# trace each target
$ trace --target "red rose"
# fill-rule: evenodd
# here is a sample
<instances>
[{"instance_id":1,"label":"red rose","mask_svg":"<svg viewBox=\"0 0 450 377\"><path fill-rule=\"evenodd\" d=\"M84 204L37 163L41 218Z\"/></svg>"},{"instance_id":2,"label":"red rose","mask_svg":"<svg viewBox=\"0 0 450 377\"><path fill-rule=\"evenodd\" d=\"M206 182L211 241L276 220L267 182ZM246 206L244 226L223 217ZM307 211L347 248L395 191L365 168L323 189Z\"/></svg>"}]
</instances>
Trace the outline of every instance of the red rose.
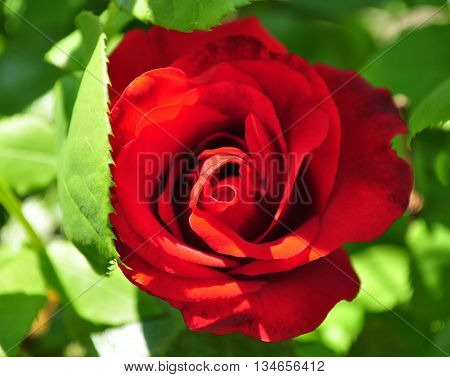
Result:
<instances>
[{"instance_id":1,"label":"red rose","mask_svg":"<svg viewBox=\"0 0 450 377\"><path fill-rule=\"evenodd\" d=\"M228 23L209 32L183 33L152 27L150 31L134 30L128 33L110 58L112 149L115 165L112 170L115 187L111 197L116 211L111 219L117 239L117 248L124 264L120 267L129 280L148 293L162 298L181 311L189 329L221 334L237 332L266 341L278 341L314 330L338 301L354 299L360 286L345 250L340 248L344 242L369 241L382 234L405 210L411 188L410 167L391 150L391 137L407 130L387 91L375 88L354 73L322 65L310 65L300 57L291 54L254 19L250 18Z\"/></svg>"}]
</instances>

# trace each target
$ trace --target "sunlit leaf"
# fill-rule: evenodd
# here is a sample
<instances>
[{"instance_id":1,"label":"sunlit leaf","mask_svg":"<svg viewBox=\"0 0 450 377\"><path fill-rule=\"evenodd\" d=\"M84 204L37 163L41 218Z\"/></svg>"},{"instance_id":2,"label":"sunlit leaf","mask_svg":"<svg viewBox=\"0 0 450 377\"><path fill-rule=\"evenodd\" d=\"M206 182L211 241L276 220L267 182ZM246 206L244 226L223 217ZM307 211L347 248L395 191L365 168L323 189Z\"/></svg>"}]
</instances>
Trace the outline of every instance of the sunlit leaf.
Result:
<instances>
[{"instance_id":1,"label":"sunlit leaf","mask_svg":"<svg viewBox=\"0 0 450 377\"><path fill-rule=\"evenodd\" d=\"M53 90L54 96L54 110L53 108L54 116L53 122L55 128L57 149L60 149L67 136L68 131L74 105L81 80L81 74L77 72L73 73L70 73L62 77L56 82Z\"/></svg>"},{"instance_id":2,"label":"sunlit leaf","mask_svg":"<svg viewBox=\"0 0 450 377\"><path fill-rule=\"evenodd\" d=\"M44 241L50 240L59 224L58 220L59 214L55 205L44 200L39 196L32 196L27 198L22 202L21 209L24 216L39 237ZM29 235L24 228L23 223L18 220L15 216L11 216L8 222L0 231L0 242L15 250L19 250L23 245L27 243L29 239Z\"/></svg>"},{"instance_id":3,"label":"sunlit leaf","mask_svg":"<svg viewBox=\"0 0 450 377\"><path fill-rule=\"evenodd\" d=\"M338 354L346 354L357 337L362 330L364 323L364 309L358 303L352 302L342 301L330 312L322 325L316 330L318 333L324 345L335 351Z\"/></svg>"},{"instance_id":4,"label":"sunlit leaf","mask_svg":"<svg viewBox=\"0 0 450 377\"><path fill-rule=\"evenodd\" d=\"M72 71L83 70L89 59L98 37L98 33L103 30L108 38L107 47L108 53L114 47L113 43L116 36L120 37L120 32L125 25L133 18L125 12L119 9L114 3L110 3L108 7L99 17L100 24L96 16L90 12L82 12L76 19L76 23L78 28L53 45L49 51L45 54L45 60L49 63L67 71Z\"/></svg>"},{"instance_id":5,"label":"sunlit leaf","mask_svg":"<svg viewBox=\"0 0 450 377\"><path fill-rule=\"evenodd\" d=\"M62 151L58 174L58 182L63 218L63 224L65 232L68 237L88 259L99 272L105 272L109 262L118 256L113 242L114 236L109 224L109 216L112 211L110 200L110 189L112 182L109 165L113 162L110 153L109 136L111 132L108 115L108 87L107 60L105 50L105 36L101 33L91 59L83 75L72 115L68 136Z\"/></svg>"},{"instance_id":6,"label":"sunlit leaf","mask_svg":"<svg viewBox=\"0 0 450 377\"><path fill-rule=\"evenodd\" d=\"M81 31L82 37L82 41L83 58L84 65L88 63L97 45L99 38L103 31L103 27L98 16L94 15L92 12L82 11L76 18L76 22L77 28Z\"/></svg>"},{"instance_id":7,"label":"sunlit leaf","mask_svg":"<svg viewBox=\"0 0 450 377\"><path fill-rule=\"evenodd\" d=\"M54 131L45 120L38 116L23 114L25 115L17 115L0 120L0 175L12 189L13 189L20 195L24 195L47 186L55 177L56 173L55 169L56 161L55 152Z\"/></svg>"},{"instance_id":8,"label":"sunlit leaf","mask_svg":"<svg viewBox=\"0 0 450 377\"><path fill-rule=\"evenodd\" d=\"M162 26L166 28L183 31L202 30L207 30L221 22L223 18L239 7L249 4L253 0L198 0L194 2L187 0L174 0L169 2L164 0L113 0L117 5L133 15L140 20L147 23L151 23Z\"/></svg>"},{"instance_id":9,"label":"sunlit leaf","mask_svg":"<svg viewBox=\"0 0 450 377\"><path fill-rule=\"evenodd\" d=\"M407 251L400 247L392 245L376 245L354 255L352 255L352 262L357 273L361 281L361 289L355 301L373 312L388 311L392 309L396 306L407 302L411 296L412 290L410 283L410 274L409 259Z\"/></svg>"},{"instance_id":10,"label":"sunlit leaf","mask_svg":"<svg viewBox=\"0 0 450 377\"><path fill-rule=\"evenodd\" d=\"M447 289L450 285L450 229L440 224L432 224L429 229L424 220L416 220L410 227L407 234L407 242L413 253L414 258L417 262L416 265L422 279L431 294L435 299L442 300L445 294L450 300L450 294Z\"/></svg>"},{"instance_id":11,"label":"sunlit leaf","mask_svg":"<svg viewBox=\"0 0 450 377\"><path fill-rule=\"evenodd\" d=\"M147 296L144 307L138 303L139 296L138 289L125 278L118 267L108 276L99 274L94 271L84 256L74 247L67 242L61 241L54 241L49 246L49 256L52 264L67 296L77 314L82 318L95 324L115 326L137 321L141 318L152 317L164 314L164 310L157 299Z\"/></svg>"},{"instance_id":12,"label":"sunlit leaf","mask_svg":"<svg viewBox=\"0 0 450 377\"><path fill-rule=\"evenodd\" d=\"M413 113L409 122L410 134L410 138L412 138L418 133L427 128L438 128L450 130L450 77L442 83L426 96Z\"/></svg>"},{"instance_id":13,"label":"sunlit leaf","mask_svg":"<svg viewBox=\"0 0 450 377\"><path fill-rule=\"evenodd\" d=\"M18 345L29 332L32 322L36 318L39 311L46 302L46 287L44 279L41 272L39 258L35 251L28 249L24 249L17 253L3 247L0 250L0 349L3 348L4 352L14 352L14 348Z\"/></svg>"},{"instance_id":14,"label":"sunlit leaf","mask_svg":"<svg viewBox=\"0 0 450 377\"><path fill-rule=\"evenodd\" d=\"M45 55L45 60L55 66L59 68L69 70L69 71L82 69L81 65L78 63L83 61L83 55L81 47L82 43L82 33L78 30L76 30L71 33L56 43Z\"/></svg>"}]
</instances>

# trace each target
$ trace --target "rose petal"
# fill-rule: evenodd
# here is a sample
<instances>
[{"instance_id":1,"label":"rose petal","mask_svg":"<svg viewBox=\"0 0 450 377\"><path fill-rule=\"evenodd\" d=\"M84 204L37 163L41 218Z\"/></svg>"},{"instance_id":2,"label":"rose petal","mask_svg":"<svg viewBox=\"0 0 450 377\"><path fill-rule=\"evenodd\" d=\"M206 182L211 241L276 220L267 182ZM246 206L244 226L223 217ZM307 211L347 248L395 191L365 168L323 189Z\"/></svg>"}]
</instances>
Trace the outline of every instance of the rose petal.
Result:
<instances>
[{"instance_id":1,"label":"rose petal","mask_svg":"<svg viewBox=\"0 0 450 377\"><path fill-rule=\"evenodd\" d=\"M207 32L197 31L190 33L184 33L155 26L148 31L141 29L135 29L127 33L121 42L111 55L108 67L112 86L110 93L111 102L114 103L129 83L144 72L157 68L168 66L175 59L199 48L211 41L231 35L246 35L256 38L266 45L269 50L276 52L285 52L285 47L269 34L265 28L261 25L257 18L251 17L222 25Z\"/></svg>"},{"instance_id":2,"label":"rose petal","mask_svg":"<svg viewBox=\"0 0 450 377\"><path fill-rule=\"evenodd\" d=\"M297 123L301 122L316 111L320 110L329 116L329 128L327 137L315 151L313 157L310 161L309 170L310 183L313 187L313 204L318 214L323 209L333 186L339 157L340 137L340 125L338 113L327 87L321 78L303 59L291 54L272 54L273 61L237 61L232 64L253 77L259 84L264 92L271 100L281 124L284 138L296 138L297 130L301 131L302 127L296 127Z\"/></svg>"},{"instance_id":3,"label":"rose petal","mask_svg":"<svg viewBox=\"0 0 450 377\"><path fill-rule=\"evenodd\" d=\"M191 53L182 56L174 61L171 65L184 71L188 77L194 77L199 75L210 68L221 63L244 59L259 60L259 59L266 60L271 59L270 52L264 44L256 38L243 35L236 35L214 40Z\"/></svg>"},{"instance_id":4,"label":"rose petal","mask_svg":"<svg viewBox=\"0 0 450 377\"><path fill-rule=\"evenodd\" d=\"M141 193L146 190L145 185L145 172L141 171L146 167L139 163L138 157L142 150L137 144L135 140L125 146L121 151L116 162L115 177L117 199L130 226L142 239L147 241L150 246L159 248L168 254L188 262L214 267L236 267L236 262L217 254L213 255L203 251L190 247L169 233L157 220L152 212L152 205L144 200L140 200Z\"/></svg>"},{"instance_id":5,"label":"rose petal","mask_svg":"<svg viewBox=\"0 0 450 377\"><path fill-rule=\"evenodd\" d=\"M210 279L204 280L192 278L185 278L162 272L148 264L136 254L130 254L126 259L126 266L120 265L122 271L129 280L147 293L166 299L182 302L197 302L205 300L218 300L227 299L258 291L265 285L265 282L256 280L252 281L240 281L232 279L225 280L221 279L216 280Z\"/></svg>"},{"instance_id":6,"label":"rose petal","mask_svg":"<svg viewBox=\"0 0 450 377\"><path fill-rule=\"evenodd\" d=\"M190 84L185 74L180 70L173 68L163 68L148 72L138 77L129 85L113 108L110 115L110 119L114 136L112 140L113 153L115 153L128 142L136 138L138 125L148 116L148 112L155 107L178 103L190 88Z\"/></svg>"},{"instance_id":7,"label":"rose petal","mask_svg":"<svg viewBox=\"0 0 450 377\"><path fill-rule=\"evenodd\" d=\"M286 136L287 144L287 148L289 152L288 159L288 165L287 176L281 200L272 223L258 240L264 239L270 232L283 215L292 197L292 192L296 183L300 168L307 157L313 152L315 148L319 147L326 137L329 129L329 116L323 111L317 109L304 118L288 131ZM295 205L301 209L301 203L296 202L301 199L294 198L296 201Z\"/></svg>"},{"instance_id":8,"label":"rose petal","mask_svg":"<svg viewBox=\"0 0 450 377\"><path fill-rule=\"evenodd\" d=\"M268 260L277 259L286 259L298 254L304 250L309 246L317 232L319 225L318 218L313 218L290 234L273 241L265 243L253 243L245 240L224 224L212 216L196 207L194 208L189 220L192 229L214 250L219 253L234 256L234 257L264 259Z\"/></svg>"},{"instance_id":9,"label":"rose petal","mask_svg":"<svg viewBox=\"0 0 450 377\"><path fill-rule=\"evenodd\" d=\"M237 84L241 84L251 86L261 91L261 88L258 82L250 75L244 72L236 67L232 65L232 62L223 62L214 65L207 69L203 71L197 76L192 77L191 80L192 83L199 86L216 82L221 82L226 81L231 82Z\"/></svg>"},{"instance_id":10,"label":"rose petal","mask_svg":"<svg viewBox=\"0 0 450 377\"><path fill-rule=\"evenodd\" d=\"M304 108L309 102L316 90L309 81L310 69L306 64L304 71L297 71L283 63L275 60L271 56L267 59L263 60L238 60L229 63L241 71L249 75L256 81L261 88L263 93L270 98L277 114L283 129L289 127L300 115L304 113Z\"/></svg>"},{"instance_id":11,"label":"rose petal","mask_svg":"<svg viewBox=\"0 0 450 377\"><path fill-rule=\"evenodd\" d=\"M118 242L115 242L122 261L127 266L130 254L135 254L154 267L163 272L178 276L202 280L205 279L220 279L229 280L229 276L211 268L197 264L188 262L175 256L166 253L165 251L154 245L154 243L143 239L137 235L128 223L120 208L117 204L115 208L116 214L111 216L111 223L118 235Z\"/></svg>"},{"instance_id":12,"label":"rose petal","mask_svg":"<svg viewBox=\"0 0 450 377\"><path fill-rule=\"evenodd\" d=\"M267 200L273 203L278 202L282 198L278 189L286 178L284 172L287 161L286 151L277 148L277 146L284 146L284 139L282 143L274 143L269 134L259 119L254 113L250 113L245 120L245 139L249 153L263 182L266 193Z\"/></svg>"},{"instance_id":13,"label":"rose petal","mask_svg":"<svg viewBox=\"0 0 450 377\"><path fill-rule=\"evenodd\" d=\"M326 253L345 242L369 241L381 235L406 209L412 185L411 169L407 163L399 158L391 148L391 140L394 135L406 132L406 127L392 101L389 93L382 89L376 89L360 77L351 72L342 71L331 67L317 66L317 70L324 79L332 92L336 90L333 96L339 110L342 124L342 141L338 172L330 199L321 221L321 230L313 245L321 252Z\"/></svg>"},{"instance_id":14,"label":"rose petal","mask_svg":"<svg viewBox=\"0 0 450 377\"><path fill-rule=\"evenodd\" d=\"M342 300L351 301L356 295L359 289L359 281L344 250L340 249L326 257L291 271L273 276L266 286L258 292L229 300L217 301L205 301L193 304L187 304L181 307L185 321L190 329L221 334L239 332L251 337L265 341L279 341L291 338L311 331L319 326L336 303Z\"/></svg>"},{"instance_id":15,"label":"rose petal","mask_svg":"<svg viewBox=\"0 0 450 377\"><path fill-rule=\"evenodd\" d=\"M311 247L307 247L303 250L294 256L285 259L263 260L257 260L233 269L228 273L239 275L256 276L281 272L288 271L306 264L318 259L315 253Z\"/></svg>"}]
</instances>

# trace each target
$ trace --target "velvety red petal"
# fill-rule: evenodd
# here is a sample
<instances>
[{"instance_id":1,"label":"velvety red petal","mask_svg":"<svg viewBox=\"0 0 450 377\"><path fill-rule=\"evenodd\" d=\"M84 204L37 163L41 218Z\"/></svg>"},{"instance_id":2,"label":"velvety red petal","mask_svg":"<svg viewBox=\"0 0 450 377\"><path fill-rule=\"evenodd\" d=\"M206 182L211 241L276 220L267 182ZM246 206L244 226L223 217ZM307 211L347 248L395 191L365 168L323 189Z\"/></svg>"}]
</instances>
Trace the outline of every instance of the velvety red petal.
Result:
<instances>
[{"instance_id":1,"label":"velvety red petal","mask_svg":"<svg viewBox=\"0 0 450 377\"><path fill-rule=\"evenodd\" d=\"M264 127L265 131L270 139L275 140L278 150L285 154L286 152L286 144L282 135L281 126L274 108L271 99L258 90L251 86L242 84L237 84L230 82L219 82L204 85L192 90L191 93L196 95L198 103L215 109L228 116L234 128L229 130L239 135L244 136L246 119L251 112L257 117L260 125Z\"/></svg>"},{"instance_id":2,"label":"velvety red petal","mask_svg":"<svg viewBox=\"0 0 450 377\"><path fill-rule=\"evenodd\" d=\"M155 39L160 41L163 53L167 58L168 63L172 62L173 60L190 52L198 49L209 42L229 36L235 36L239 35L250 36L257 39L263 43L268 50L281 53L286 51L286 48L267 31L256 17L248 17L225 23L221 26L215 27L210 31L196 31L189 33L180 32L159 27L152 28Z\"/></svg>"},{"instance_id":3,"label":"velvety red petal","mask_svg":"<svg viewBox=\"0 0 450 377\"><path fill-rule=\"evenodd\" d=\"M110 93L111 102L114 103L129 83L143 73L152 69L168 66L177 58L193 51L214 40L232 35L242 35L251 36L261 41L270 51L279 52L285 52L285 47L273 37L269 33L260 23L257 18L250 17L227 23L208 32L197 31L190 33L184 33L153 26L149 31L141 29L135 29L127 33L121 42L111 55L108 68L112 86Z\"/></svg>"},{"instance_id":4,"label":"velvety red petal","mask_svg":"<svg viewBox=\"0 0 450 377\"><path fill-rule=\"evenodd\" d=\"M265 341L279 341L291 338L311 331L319 326L336 303L342 300L351 301L356 295L359 289L359 281L344 250L337 250L328 256L291 271L279 274L273 275L271 279L267 279L267 285L258 292L230 300L216 301L205 301L193 304L187 304L181 309L188 327L194 330L224 334L234 332L240 332L251 337Z\"/></svg>"},{"instance_id":5,"label":"velvety red petal","mask_svg":"<svg viewBox=\"0 0 450 377\"><path fill-rule=\"evenodd\" d=\"M183 239L182 231L180 227L178 219L176 215L173 203L176 186L175 186L177 179L179 179L183 173L183 155L178 158L175 158L169 169L167 181L163 191L158 199L157 205L158 215L166 227L170 230L173 235L179 239Z\"/></svg>"},{"instance_id":6,"label":"velvety red petal","mask_svg":"<svg viewBox=\"0 0 450 377\"><path fill-rule=\"evenodd\" d=\"M304 72L295 70L281 62L273 60L271 55L268 59L260 60L240 59L229 63L241 71L249 75L258 82L264 94L270 98L276 111L283 129L288 127L304 112L304 108L308 103L315 90L311 85L308 77L310 69L305 63Z\"/></svg>"},{"instance_id":7,"label":"velvety red petal","mask_svg":"<svg viewBox=\"0 0 450 377\"><path fill-rule=\"evenodd\" d=\"M287 166L286 146L284 140L280 143L274 143L268 132L265 128L262 123L254 113L250 113L245 120L245 137L247 149L262 180L263 186L265 190L265 197L272 203L278 203L282 195L279 188L282 183L286 180L286 176L284 167Z\"/></svg>"},{"instance_id":8,"label":"velvety red petal","mask_svg":"<svg viewBox=\"0 0 450 377\"><path fill-rule=\"evenodd\" d=\"M311 247L307 247L297 254L291 257L285 259L263 260L257 260L233 269L228 272L231 274L253 276L276 273L285 271L289 271L318 259L317 255Z\"/></svg>"},{"instance_id":9,"label":"velvety red petal","mask_svg":"<svg viewBox=\"0 0 450 377\"><path fill-rule=\"evenodd\" d=\"M231 82L237 84L242 84L246 85L251 86L261 91L261 88L257 81L251 76L235 67L227 61L222 63L216 64L209 68L204 71L197 76L191 78L191 82L195 85L199 86L216 82L225 81Z\"/></svg>"},{"instance_id":10,"label":"velvety red petal","mask_svg":"<svg viewBox=\"0 0 450 377\"><path fill-rule=\"evenodd\" d=\"M167 253L152 242L144 240L137 234L133 230L128 223L119 205L117 203L115 207L116 214L111 216L111 223L115 230L118 238L117 248L122 261L127 265L127 259L131 253L135 254L154 267L163 272L183 277L197 279L229 279L226 274L205 266L189 262ZM127 246L126 254L123 253L123 245Z\"/></svg>"},{"instance_id":11,"label":"velvety red petal","mask_svg":"<svg viewBox=\"0 0 450 377\"><path fill-rule=\"evenodd\" d=\"M174 61L171 66L181 69L190 77L195 77L213 66L221 63L244 59L259 60L267 60L271 58L270 52L264 44L256 38L243 35L237 35L215 40L205 45L191 53L182 56Z\"/></svg>"},{"instance_id":12,"label":"velvety red petal","mask_svg":"<svg viewBox=\"0 0 450 377\"><path fill-rule=\"evenodd\" d=\"M109 59L108 70L111 83L109 90L110 101L113 106L128 84L143 73L152 69L164 67L168 65L165 56L158 52L158 43L147 30L141 29L135 29L125 34L124 38L111 55Z\"/></svg>"},{"instance_id":13,"label":"velvety red petal","mask_svg":"<svg viewBox=\"0 0 450 377\"><path fill-rule=\"evenodd\" d=\"M214 132L209 135L202 140L196 147L194 151L197 155L201 153L206 149L216 148L217 146L224 145L229 145L242 150L246 150L246 145L243 139L235 135L231 134L227 132Z\"/></svg>"},{"instance_id":14,"label":"velvety red petal","mask_svg":"<svg viewBox=\"0 0 450 377\"><path fill-rule=\"evenodd\" d=\"M313 205L318 213L322 212L326 205L334 185L335 179L337 172L341 148L341 122L337 108L322 78L314 72L311 72L309 77L311 81L311 84L315 91L315 97L311 104L311 108L306 112L308 113L314 109L321 109L329 115L329 128L327 136L321 145L314 151L307 173L310 187L308 188L313 196ZM297 121L301 121L306 113L300 116Z\"/></svg>"},{"instance_id":15,"label":"velvety red petal","mask_svg":"<svg viewBox=\"0 0 450 377\"><path fill-rule=\"evenodd\" d=\"M144 120L148 122L148 112L156 107L178 103L188 91L191 86L185 74L180 70L173 68L163 68L150 71L138 77L129 85L113 108L110 115L110 119L114 136L112 139L113 154L127 143L136 138L138 127Z\"/></svg>"},{"instance_id":16,"label":"velvety red petal","mask_svg":"<svg viewBox=\"0 0 450 377\"><path fill-rule=\"evenodd\" d=\"M222 132L228 131L234 125L230 125L229 118L213 107L193 103L197 102L195 88L185 96L185 102L181 102L177 105L170 105L156 108L147 113L147 116L142 120L137 129L137 141L139 145L141 153L158 154L167 154L185 153L190 152L206 137L211 133ZM190 101L192 105L185 103ZM151 139L151 143L147 142Z\"/></svg>"},{"instance_id":17,"label":"velvety red petal","mask_svg":"<svg viewBox=\"0 0 450 377\"><path fill-rule=\"evenodd\" d=\"M283 215L285 211L297 180L301 165L314 150L322 144L328 133L330 120L328 115L321 110L317 109L305 117L287 132L286 138L287 142L287 148L289 152L288 157L288 164L287 177L284 186L282 197L272 223L259 239L263 239L273 228ZM295 203L297 206L302 203Z\"/></svg>"},{"instance_id":18,"label":"velvety red petal","mask_svg":"<svg viewBox=\"0 0 450 377\"><path fill-rule=\"evenodd\" d=\"M145 169L144 165L139 163L138 155L142 152L142 148L136 148L136 141L132 141L125 146L121 151L116 161L115 178L117 199L120 204L123 213L132 229L144 240L148 242L148 251L151 247L158 248L168 254L188 262L214 267L236 267L236 262L218 254L214 255L208 253L188 246L168 232L157 220L152 211L152 206L146 200L140 200L141 192L145 191L145 181L142 177L146 174L141 169Z\"/></svg>"},{"instance_id":19,"label":"velvety red petal","mask_svg":"<svg viewBox=\"0 0 450 377\"><path fill-rule=\"evenodd\" d=\"M317 70L327 83L339 110L342 127L341 153L338 170L332 194L321 220L321 230L313 245L321 252L330 251L345 242L369 241L385 232L393 221L403 214L407 206L412 186L411 170L408 164L397 156L391 147L391 140L394 135L406 132L406 127L393 103L390 95L386 90L373 88L368 82L352 73L325 66L317 66Z\"/></svg>"},{"instance_id":20,"label":"velvety red petal","mask_svg":"<svg viewBox=\"0 0 450 377\"><path fill-rule=\"evenodd\" d=\"M250 293L258 291L266 284L262 281L239 281L231 279L225 280L204 280L189 278L185 278L165 273L153 267L145 262L138 256L132 254L126 258L125 266L121 265L121 270L130 281L149 294L160 297L164 299L173 300L181 302L200 302L204 300L219 300L237 297Z\"/></svg>"},{"instance_id":21,"label":"velvety red petal","mask_svg":"<svg viewBox=\"0 0 450 377\"><path fill-rule=\"evenodd\" d=\"M232 64L255 79L261 87L264 94L268 96L271 100L281 124L285 139L297 139L297 133L302 131L303 127L297 127L297 123L301 123L306 118L318 110L328 115L329 119L329 128L326 139L322 143L314 152L313 157L310 161L309 169L310 180L314 186L310 191L314 193L314 206L318 212L324 207L333 186L339 157L340 137L340 127L339 116L335 104L329 95L329 91L322 79L303 59L290 54L279 54L274 56L272 61L237 61ZM296 144L292 141L291 146Z\"/></svg>"},{"instance_id":22,"label":"velvety red petal","mask_svg":"<svg viewBox=\"0 0 450 377\"><path fill-rule=\"evenodd\" d=\"M318 218L312 218L293 233L270 242L264 243L253 243L245 240L224 224L209 214L197 208L194 208L189 220L192 229L214 250L219 253L244 258L248 257L268 260L289 258L300 253L308 247L314 238L318 230L319 224Z\"/></svg>"}]
</instances>

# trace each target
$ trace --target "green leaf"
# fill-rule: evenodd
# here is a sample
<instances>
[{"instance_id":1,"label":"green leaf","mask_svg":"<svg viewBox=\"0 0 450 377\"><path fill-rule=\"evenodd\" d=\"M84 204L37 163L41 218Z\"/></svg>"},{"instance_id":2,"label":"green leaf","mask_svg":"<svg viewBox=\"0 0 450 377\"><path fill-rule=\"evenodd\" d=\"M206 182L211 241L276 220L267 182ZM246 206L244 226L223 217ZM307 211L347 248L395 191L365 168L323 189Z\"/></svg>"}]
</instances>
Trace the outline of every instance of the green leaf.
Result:
<instances>
[{"instance_id":1,"label":"green leaf","mask_svg":"<svg viewBox=\"0 0 450 377\"><path fill-rule=\"evenodd\" d=\"M83 61L83 52L81 48L82 42L82 33L78 30L76 30L71 33L59 41L45 54L44 59L49 63L59 68L70 71L74 71L82 69L81 65L78 63Z\"/></svg>"},{"instance_id":2,"label":"green leaf","mask_svg":"<svg viewBox=\"0 0 450 377\"><path fill-rule=\"evenodd\" d=\"M440 128L450 130L450 77L449 77L425 97L413 113L409 122L410 134L410 140L418 133L428 128Z\"/></svg>"},{"instance_id":3,"label":"green leaf","mask_svg":"<svg viewBox=\"0 0 450 377\"><path fill-rule=\"evenodd\" d=\"M328 315L323 324L316 330L323 344L334 351L338 354L346 354L361 331L362 331L364 323L364 310L358 303L354 302L341 301Z\"/></svg>"},{"instance_id":4,"label":"green leaf","mask_svg":"<svg viewBox=\"0 0 450 377\"><path fill-rule=\"evenodd\" d=\"M404 94L410 99L412 108L418 105L421 100L432 90L450 75L450 49L444 48L450 39L450 25L432 26L407 32L391 45L379 51L368 60L369 67L362 73L373 85L386 87L395 94L400 93Z\"/></svg>"},{"instance_id":5,"label":"green leaf","mask_svg":"<svg viewBox=\"0 0 450 377\"><path fill-rule=\"evenodd\" d=\"M109 136L111 132L108 115L108 90L107 59L105 51L105 35L101 33L95 49L84 73L73 110L69 133L61 154L58 175L58 185L63 217L63 226L67 236L88 259L99 272L105 272L110 261L118 257L114 244L114 236L109 224L109 215L113 211L110 201L110 189L112 182L109 164L113 163L110 153Z\"/></svg>"},{"instance_id":6,"label":"green leaf","mask_svg":"<svg viewBox=\"0 0 450 377\"><path fill-rule=\"evenodd\" d=\"M440 182L445 186L449 186L450 184L450 158L449 151L448 149L446 150L442 150L438 152L438 154L434 163L434 167L435 173Z\"/></svg>"},{"instance_id":7,"label":"green leaf","mask_svg":"<svg viewBox=\"0 0 450 377\"><path fill-rule=\"evenodd\" d=\"M142 318L148 318L163 315L166 311L157 299L146 295L144 304L140 306L138 289L125 278L118 267L109 276L101 275L95 272L80 252L70 243L63 241L53 241L48 247L48 254L57 276L70 303L77 314L85 320L97 325L103 325L116 326L138 321Z\"/></svg>"},{"instance_id":8,"label":"green leaf","mask_svg":"<svg viewBox=\"0 0 450 377\"><path fill-rule=\"evenodd\" d=\"M40 269L40 262L37 253L30 249L24 249L17 253L5 248L0 248L0 356L2 347L5 352L13 352L13 348L28 334L32 323L40 310L46 302L46 285Z\"/></svg>"},{"instance_id":9,"label":"green leaf","mask_svg":"<svg viewBox=\"0 0 450 377\"><path fill-rule=\"evenodd\" d=\"M46 288L44 279L40 272L38 255L35 251L28 248L25 248L19 252L14 252L3 247L0 251L0 295L19 293L26 295L45 295Z\"/></svg>"},{"instance_id":10,"label":"green leaf","mask_svg":"<svg viewBox=\"0 0 450 377\"><path fill-rule=\"evenodd\" d=\"M45 120L37 116L29 115L17 115L0 120L0 175L10 187L14 189L19 195L26 195L32 192L43 188L49 184L55 177L56 173L56 161L55 152L54 131Z\"/></svg>"},{"instance_id":11,"label":"green leaf","mask_svg":"<svg viewBox=\"0 0 450 377\"><path fill-rule=\"evenodd\" d=\"M108 329L100 333L95 333L90 336L99 355L99 356L114 357L122 357L126 356L139 357L164 355L168 348L176 339L183 326L180 316L168 316L170 317L135 323L116 328Z\"/></svg>"},{"instance_id":12,"label":"green leaf","mask_svg":"<svg viewBox=\"0 0 450 377\"><path fill-rule=\"evenodd\" d=\"M28 242L36 251L45 251L45 246L44 242L50 238L58 227L59 219L59 211L55 204L46 203L42 197L34 196L26 198L22 203L4 186L0 179L0 203L2 203L11 215L10 219L0 231L0 242L16 251Z\"/></svg>"},{"instance_id":13,"label":"green leaf","mask_svg":"<svg viewBox=\"0 0 450 377\"><path fill-rule=\"evenodd\" d=\"M449 184L449 170L450 132L433 129L426 129L415 136L412 142L413 160L415 184L415 190L423 196L423 208L420 213L421 217L425 219L429 224L437 223L441 223L450 228L450 201L448 200Z\"/></svg>"},{"instance_id":14,"label":"green leaf","mask_svg":"<svg viewBox=\"0 0 450 377\"><path fill-rule=\"evenodd\" d=\"M410 283L410 275L409 258L406 250L397 246L384 244L370 247L356 254L351 257L354 267L361 281L361 290L355 301L365 307L370 311L377 312L387 311L392 309L396 306L406 302L411 298L412 290Z\"/></svg>"},{"instance_id":15,"label":"green leaf","mask_svg":"<svg viewBox=\"0 0 450 377\"><path fill-rule=\"evenodd\" d=\"M429 229L423 219L419 219L412 223L408 230L406 240L413 253L414 260L416 261L416 265L421 278L428 290L428 294L437 300L441 300L448 303L450 296L448 289L450 285L450 229L440 224L433 224ZM443 300L444 294L449 299Z\"/></svg>"},{"instance_id":16,"label":"green leaf","mask_svg":"<svg viewBox=\"0 0 450 377\"><path fill-rule=\"evenodd\" d=\"M54 115L53 123L55 128L57 149L60 150L67 136L68 131L74 105L77 95L81 80L81 74L74 72L75 73L68 74L62 77L56 82L53 90L54 96L54 107L53 111Z\"/></svg>"},{"instance_id":17,"label":"green leaf","mask_svg":"<svg viewBox=\"0 0 450 377\"><path fill-rule=\"evenodd\" d=\"M103 28L99 18L91 12L83 11L77 16L75 21L78 29L81 31L83 44L82 42L83 56L84 56L83 63L87 64L91 58L92 54L96 47L99 39L103 31Z\"/></svg>"},{"instance_id":18,"label":"green leaf","mask_svg":"<svg viewBox=\"0 0 450 377\"><path fill-rule=\"evenodd\" d=\"M115 45L112 40L116 36L120 37L120 32L125 25L129 23L132 17L118 8L114 3L110 3L108 7L99 17L100 24L97 17L93 13L84 11L76 19L77 29L53 45L51 49L45 54L45 60L49 63L59 68L69 71L75 71L84 69L83 65L87 63L96 43L99 33L103 30L108 38L107 49L108 53Z\"/></svg>"},{"instance_id":19,"label":"green leaf","mask_svg":"<svg viewBox=\"0 0 450 377\"><path fill-rule=\"evenodd\" d=\"M151 23L162 26L169 29L173 29L181 31L204 30L208 30L212 27L218 25L222 20L226 16L239 7L249 4L253 0L199 0L195 1L183 0L175 0L171 1L161 0L113 0L117 5L140 20L146 23Z\"/></svg>"},{"instance_id":20,"label":"green leaf","mask_svg":"<svg viewBox=\"0 0 450 377\"><path fill-rule=\"evenodd\" d=\"M37 98L24 109L23 114L27 114L27 115L39 117L48 124L51 124L52 119L53 115L52 113L52 109L54 105L54 101L53 94L51 90L48 91L41 96Z\"/></svg>"},{"instance_id":21,"label":"green leaf","mask_svg":"<svg viewBox=\"0 0 450 377\"><path fill-rule=\"evenodd\" d=\"M133 17L127 13L121 10L114 2L110 2L108 8L100 15L100 19L102 23L105 33L109 39L113 37L117 34L129 23L133 20Z\"/></svg>"},{"instance_id":22,"label":"green leaf","mask_svg":"<svg viewBox=\"0 0 450 377\"><path fill-rule=\"evenodd\" d=\"M313 63L320 62L348 69L358 69L373 52L375 48L373 40L368 33L357 20L347 19L342 23L327 22L309 17L305 17L305 11L292 2L278 2L258 1L240 11L240 16L256 16L272 34L284 44L290 52L297 54ZM312 8L321 2L310 2ZM332 2L338 7L342 8L340 2ZM331 9L331 4L323 6ZM332 11L333 15L336 16L336 12Z\"/></svg>"}]
</instances>

